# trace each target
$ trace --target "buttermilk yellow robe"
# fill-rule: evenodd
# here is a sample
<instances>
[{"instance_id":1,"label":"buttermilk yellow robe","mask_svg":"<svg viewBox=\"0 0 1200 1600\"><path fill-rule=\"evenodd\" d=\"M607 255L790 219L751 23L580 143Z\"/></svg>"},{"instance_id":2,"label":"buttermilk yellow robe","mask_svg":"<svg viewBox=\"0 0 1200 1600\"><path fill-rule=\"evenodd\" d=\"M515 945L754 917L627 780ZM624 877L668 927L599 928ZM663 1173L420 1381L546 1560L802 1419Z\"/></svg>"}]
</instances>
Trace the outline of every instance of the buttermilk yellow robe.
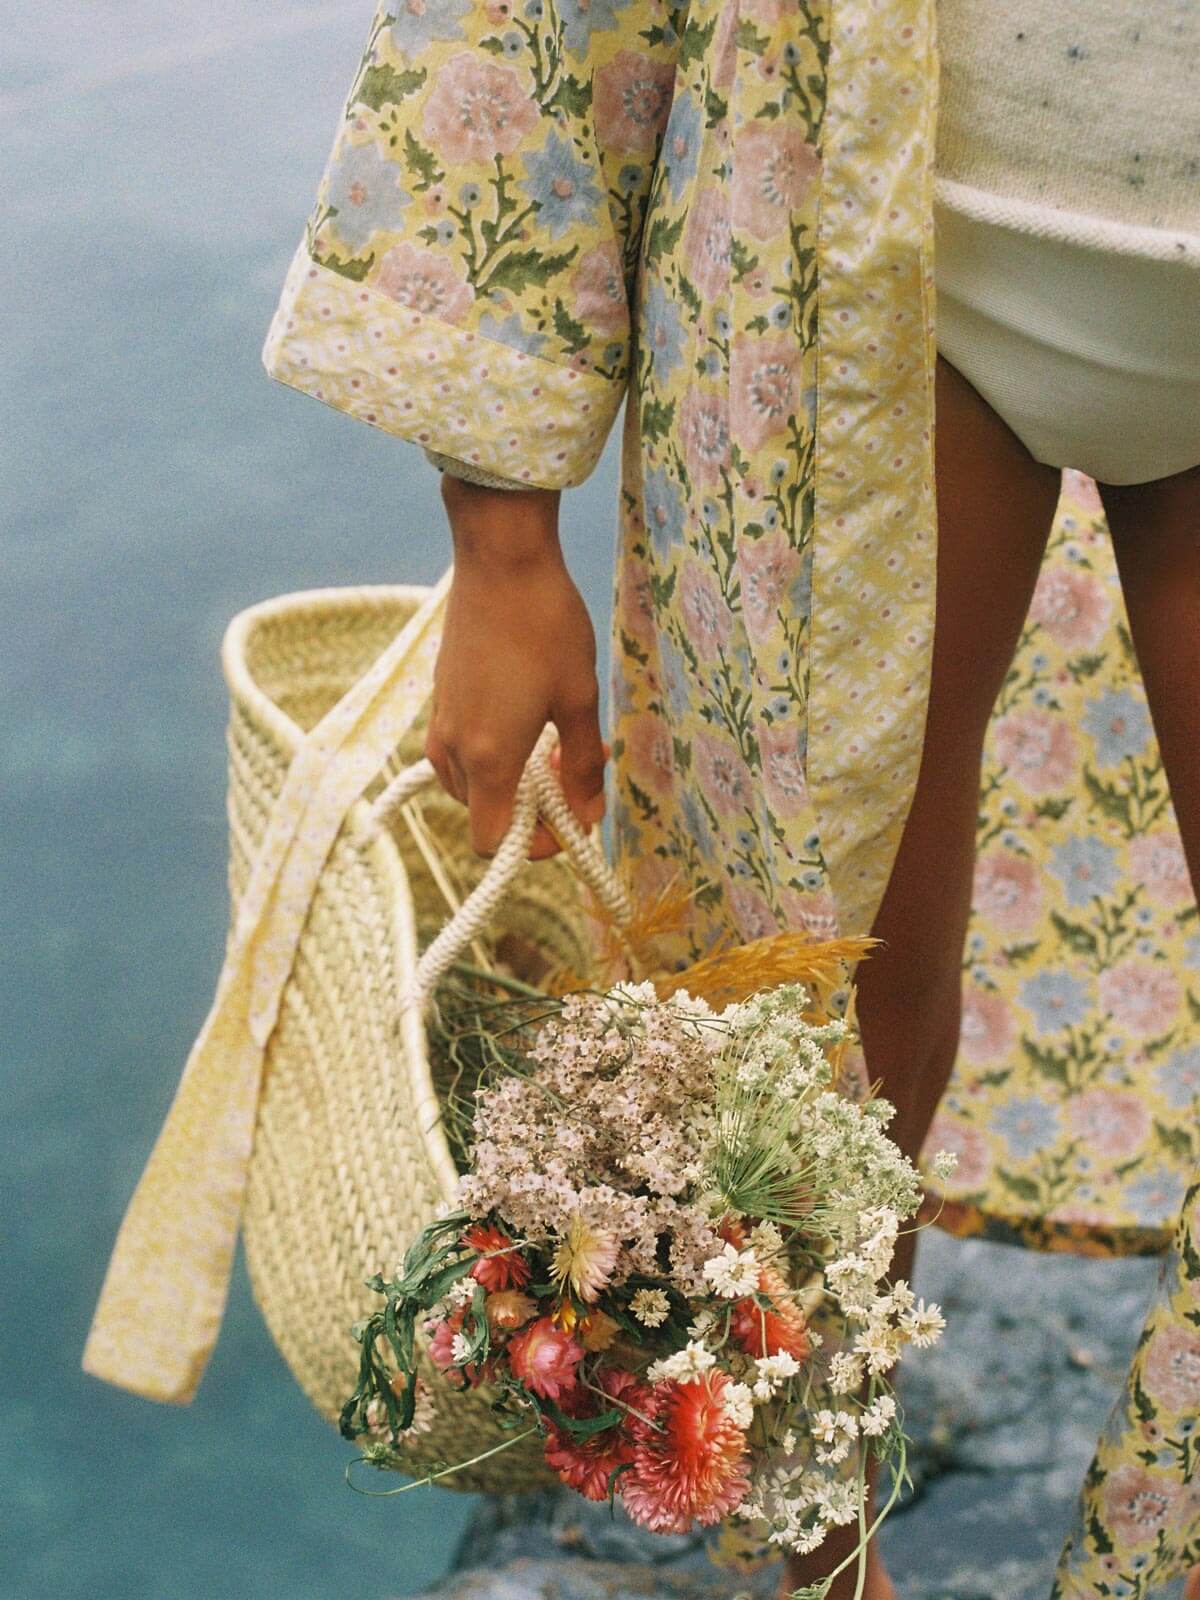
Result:
<instances>
[{"instance_id":1,"label":"buttermilk yellow robe","mask_svg":"<svg viewBox=\"0 0 1200 1600\"><path fill-rule=\"evenodd\" d=\"M677 950L681 962L730 926L746 939L787 924L822 934L867 932L885 887L916 782L926 707L935 602L933 177L938 83L934 0L400 0L376 13L317 196L265 343L273 377L476 475L563 489L587 479L625 402L612 664L613 818L617 849L649 893L677 866L706 885ZM1049 558L988 745L960 1059L931 1140L960 1154L944 1220L1046 1248L1172 1251L1126 1393L1099 1448L1057 1578L1063 1595L1140 1594L1200 1554L1192 1424L1200 1405L1200 1289L1196 1173L1200 992L1196 915L1092 486L1070 474ZM93 1328L92 1370L165 1398L187 1398L207 1350L195 1348L186 1376L151 1384L124 1370L122 1307L151 1292L152 1222ZM159 1216L178 1201L148 1177Z\"/></svg>"}]
</instances>

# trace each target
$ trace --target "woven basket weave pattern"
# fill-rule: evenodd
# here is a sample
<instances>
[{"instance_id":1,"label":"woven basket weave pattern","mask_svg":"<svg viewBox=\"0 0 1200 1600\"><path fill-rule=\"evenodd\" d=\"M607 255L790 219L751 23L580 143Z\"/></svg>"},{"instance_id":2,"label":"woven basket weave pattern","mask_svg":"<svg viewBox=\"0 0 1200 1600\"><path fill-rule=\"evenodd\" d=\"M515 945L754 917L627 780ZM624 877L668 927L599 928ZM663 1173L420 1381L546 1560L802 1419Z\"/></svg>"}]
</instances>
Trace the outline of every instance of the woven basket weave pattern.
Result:
<instances>
[{"instance_id":1,"label":"woven basket weave pattern","mask_svg":"<svg viewBox=\"0 0 1200 1600\"><path fill-rule=\"evenodd\" d=\"M379 1304L363 1279L394 1268L408 1244L452 1190L455 1169L442 1131L430 1113L434 1093L424 1049L407 1048L399 1019L404 927L416 929L413 957L445 923L450 908L403 821L373 839L355 830L363 801L352 810L322 872L268 1048L244 1217L245 1253L255 1299L292 1373L319 1412L333 1422L356 1380L358 1351L349 1327ZM299 737L316 723L392 640L423 596L418 590L365 588L286 597L250 626L230 676L229 761L230 890L236 908ZM550 961L587 969L587 921L576 878L563 859L525 865L490 935L521 935ZM409 1436L404 1452L414 1472L479 1454L505 1437L489 1411L490 1390L460 1393L431 1366L419 1335L420 1372L432 1410L432 1426ZM460 897L478 880L484 864L469 846L463 809L437 789L418 802L446 876ZM465 1489L514 1489L552 1482L535 1437L444 1482ZM422 753L424 713L366 794Z\"/></svg>"}]
</instances>

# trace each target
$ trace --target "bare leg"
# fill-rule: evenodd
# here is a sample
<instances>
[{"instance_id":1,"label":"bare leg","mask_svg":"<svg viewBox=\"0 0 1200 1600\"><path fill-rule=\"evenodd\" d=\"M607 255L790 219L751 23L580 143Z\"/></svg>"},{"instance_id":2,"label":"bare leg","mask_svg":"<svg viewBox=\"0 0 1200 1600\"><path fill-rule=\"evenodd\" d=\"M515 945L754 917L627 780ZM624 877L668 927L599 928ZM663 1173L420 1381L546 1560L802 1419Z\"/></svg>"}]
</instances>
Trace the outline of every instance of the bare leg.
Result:
<instances>
[{"instance_id":1,"label":"bare leg","mask_svg":"<svg viewBox=\"0 0 1200 1600\"><path fill-rule=\"evenodd\" d=\"M1061 487L1060 471L1035 461L1016 436L954 367L939 357L937 365L936 471L939 533L936 627L929 712L917 793L873 932L886 942L859 967L858 1016L868 1071L898 1108L891 1132L906 1153L916 1157L953 1064L959 1029L961 956L970 904L982 749L989 716L1013 656L1033 591ZM840 1562L857 1540L840 1528L814 1556L789 1561L782 1592L817 1580ZM865 1600L886 1600L894 1591L872 1545ZM833 1584L831 1600L849 1600L855 1589L852 1567ZM912 1240L904 1239L895 1276L911 1276Z\"/></svg>"},{"instance_id":2,"label":"bare leg","mask_svg":"<svg viewBox=\"0 0 1200 1600\"><path fill-rule=\"evenodd\" d=\"M1127 486L1099 485L1112 537L1134 644L1166 773L1194 892L1200 894L1200 573L1200 471L1200 467L1152 482ZM1200 1569L1198 1565L1186 1576L1183 1600L1200 1600Z\"/></svg>"}]
</instances>

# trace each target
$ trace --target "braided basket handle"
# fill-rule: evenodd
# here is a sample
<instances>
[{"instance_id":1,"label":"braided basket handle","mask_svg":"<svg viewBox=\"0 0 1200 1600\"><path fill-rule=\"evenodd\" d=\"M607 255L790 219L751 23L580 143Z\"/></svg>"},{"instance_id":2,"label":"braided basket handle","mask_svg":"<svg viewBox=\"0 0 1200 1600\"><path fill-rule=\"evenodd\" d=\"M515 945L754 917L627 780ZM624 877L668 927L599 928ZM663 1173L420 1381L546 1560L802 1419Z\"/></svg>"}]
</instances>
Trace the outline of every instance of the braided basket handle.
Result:
<instances>
[{"instance_id":1,"label":"braided basket handle","mask_svg":"<svg viewBox=\"0 0 1200 1600\"><path fill-rule=\"evenodd\" d=\"M539 816L545 818L562 842L564 851L581 878L593 890L619 927L628 926L634 912L623 886L571 810L549 758L557 738L554 726L547 722L524 769L516 791L512 823L479 882L418 960L410 1001L423 1012L442 976L491 918L526 859ZM374 830L386 828L409 799L436 781L436 772L426 758L399 772L372 805L369 827Z\"/></svg>"}]
</instances>

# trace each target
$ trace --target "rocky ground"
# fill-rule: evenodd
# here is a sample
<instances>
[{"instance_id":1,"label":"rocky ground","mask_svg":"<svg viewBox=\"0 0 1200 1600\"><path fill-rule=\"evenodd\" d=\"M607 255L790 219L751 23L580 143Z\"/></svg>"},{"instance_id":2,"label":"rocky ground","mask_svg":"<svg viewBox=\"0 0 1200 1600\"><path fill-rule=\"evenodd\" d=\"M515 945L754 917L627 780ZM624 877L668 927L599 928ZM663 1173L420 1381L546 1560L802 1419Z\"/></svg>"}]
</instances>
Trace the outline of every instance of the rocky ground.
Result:
<instances>
[{"instance_id":1,"label":"rocky ground","mask_svg":"<svg viewBox=\"0 0 1200 1600\"><path fill-rule=\"evenodd\" d=\"M1151 1260L1109 1261L1046 1256L977 1241L961 1242L931 1231L924 1241L917 1288L943 1305L949 1325L941 1347L908 1355L902 1390L913 1445L913 1489L881 1532L882 1545L904 1600L1046 1600L1062 1538L1099 1431L1122 1381L1153 1287L1158 1264ZM650 1536L617 1514L565 1492L500 1497L483 1501L463 1541L453 1573L423 1600L712 1600L740 1595L771 1597L778 1581L777 1568L747 1580L713 1568L699 1538ZM1163 1600L1177 1600L1177 1585L1159 1592Z\"/></svg>"}]
</instances>

